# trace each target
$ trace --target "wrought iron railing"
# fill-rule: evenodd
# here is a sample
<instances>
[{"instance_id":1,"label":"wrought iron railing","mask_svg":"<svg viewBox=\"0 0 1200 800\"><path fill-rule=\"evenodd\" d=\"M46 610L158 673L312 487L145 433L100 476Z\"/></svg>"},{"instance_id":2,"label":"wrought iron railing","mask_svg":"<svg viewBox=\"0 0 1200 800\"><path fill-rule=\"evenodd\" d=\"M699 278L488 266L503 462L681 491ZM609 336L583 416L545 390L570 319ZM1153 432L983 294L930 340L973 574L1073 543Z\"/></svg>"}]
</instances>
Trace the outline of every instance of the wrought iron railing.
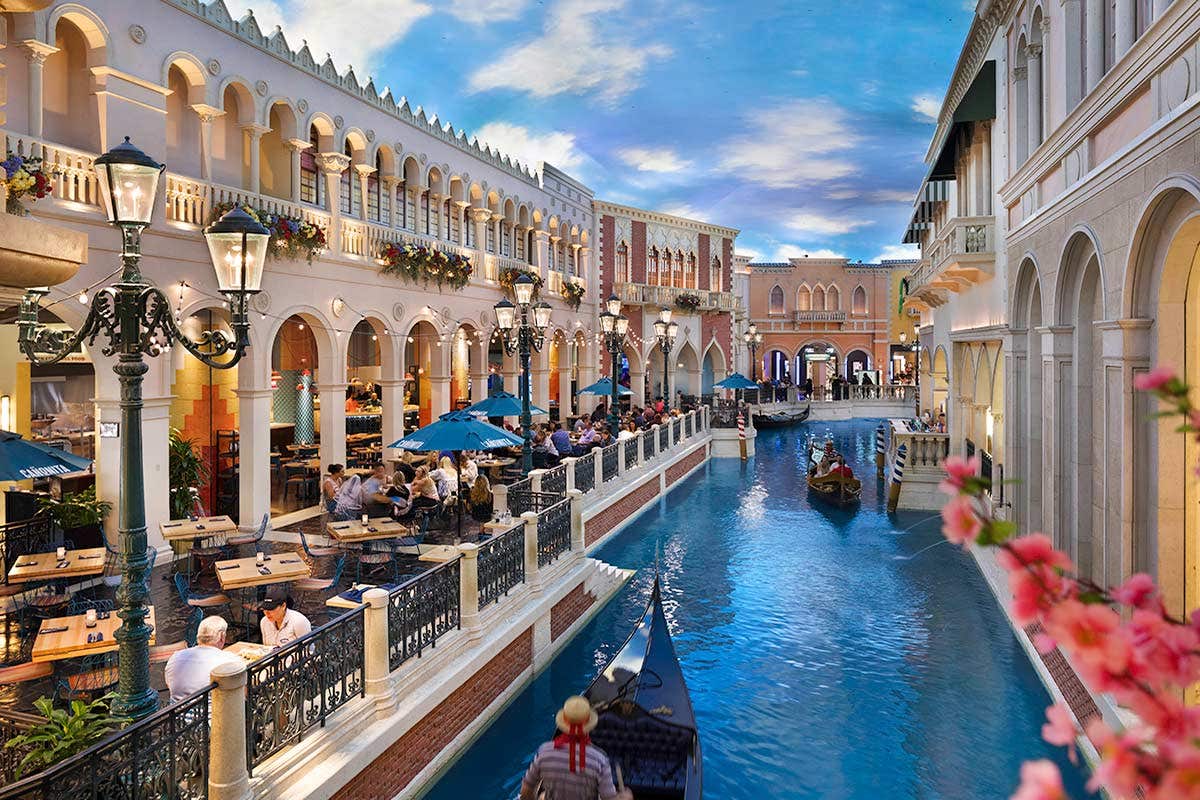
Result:
<instances>
[{"instance_id":1,"label":"wrought iron railing","mask_svg":"<svg viewBox=\"0 0 1200 800\"><path fill-rule=\"evenodd\" d=\"M569 499L551 505L538 515L538 564L539 568L554 562L560 556L571 549L571 503Z\"/></svg>"},{"instance_id":2,"label":"wrought iron railing","mask_svg":"<svg viewBox=\"0 0 1200 800\"><path fill-rule=\"evenodd\" d=\"M585 494L590 491L595 487L595 458L594 451L577 459L574 463L574 488Z\"/></svg>"},{"instance_id":3,"label":"wrought iron railing","mask_svg":"<svg viewBox=\"0 0 1200 800\"><path fill-rule=\"evenodd\" d=\"M683 422L684 438L690 438L693 434L693 419L691 415L683 417Z\"/></svg>"},{"instance_id":4,"label":"wrought iron railing","mask_svg":"<svg viewBox=\"0 0 1200 800\"><path fill-rule=\"evenodd\" d=\"M540 486L542 492L560 495L565 495L566 489L566 465L560 465L548 470L542 474Z\"/></svg>"},{"instance_id":5,"label":"wrought iron railing","mask_svg":"<svg viewBox=\"0 0 1200 800\"><path fill-rule=\"evenodd\" d=\"M438 639L461 626L460 560L457 558L421 574L389 592L388 621L389 665L393 671L410 658L421 656L424 650L435 646Z\"/></svg>"},{"instance_id":6,"label":"wrought iron railing","mask_svg":"<svg viewBox=\"0 0 1200 800\"><path fill-rule=\"evenodd\" d=\"M246 714L248 767L252 769L277 752L298 741L313 727L323 727L328 716L355 697L365 695L364 664L364 607L359 606L249 665L247 671Z\"/></svg>"},{"instance_id":7,"label":"wrought iron railing","mask_svg":"<svg viewBox=\"0 0 1200 800\"><path fill-rule=\"evenodd\" d=\"M714 428L736 428L739 411L739 407L736 401L720 400L718 406L711 410L710 426ZM749 414L748 409L742 409L743 417L744 421Z\"/></svg>"},{"instance_id":8,"label":"wrought iron railing","mask_svg":"<svg viewBox=\"0 0 1200 800\"><path fill-rule=\"evenodd\" d=\"M116 733L90 748L46 770L0 789L1 800L107 800L114 798L137 800L205 800L208 794L209 738L209 686Z\"/></svg>"},{"instance_id":9,"label":"wrought iron railing","mask_svg":"<svg viewBox=\"0 0 1200 800\"><path fill-rule=\"evenodd\" d=\"M665 452L669 447L669 432L668 423L664 423L660 424L658 435L658 452Z\"/></svg>"},{"instance_id":10,"label":"wrought iron railing","mask_svg":"<svg viewBox=\"0 0 1200 800\"><path fill-rule=\"evenodd\" d=\"M602 462L602 479L606 482L610 480L618 474L619 468L618 460L619 456L618 450L619 446L618 442L604 448L601 452Z\"/></svg>"},{"instance_id":11,"label":"wrought iron railing","mask_svg":"<svg viewBox=\"0 0 1200 800\"><path fill-rule=\"evenodd\" d=\"M626 471L636 466L638 459L638 440L636 436L632 436L624 440L623 445L623 452L624 464Z\"/></svg>"},{"instance_id":12,"label":"wrought iron railing","mask_svg":"<svg viewBox=\"0 0 1200 800\"><path fill-rule=\"evenodd\" d=\"M0 525L0 568L3 572L0 576L0 583L7 584L7 575L15 561L22 556L38 553L53 551L60 542L48 516L38 515L32 519Z\"/></svg>"},{"instance_id":13,"label":"wrought iron railing","mask_svg":"<svg viewBox=\"0 0 1200 800\"><path fill-rule=\"evenodd\" d=\"M558 493L540 492L535 492L528 490L508 493L508 507L510 512L514 517L530 511L537 513L562 499L563 495Z\"/></svg>"},{"instance_id":14,"label":"wrought iron railing","mask_svg":"<svg viewBox=\"0 0 1200 800\"><path fill-rule=\"evenodd\" d=\"M0 715L0 780L6 785L15 781L17 769L25 756L29 751L30 747L8 747L8 742L15 737L24 733L41 720L41 716L10 711L2 711Z\"/></svg>"},{"instance_id":15,"label":"wrought iron railing","mask_svg":"<svg viewBox=\"0 0 1200 800\"><path fill-rule=\"evenodd\" d=\"M653 431L649 430L641 432L643 452L643 457L648 460L656 456L656 442Z\"/></svg>"},{"instance_id":16,"label":"wrought iron railing","mask_svg":"<svg viewBox=\"0 0 1200 800\"><path fill-rule=\"evenodd\" d=\"M682 425L682 421L680 418L676 418L671 421L673 432L674 441L678 443L681 439Z\"/></svg>"},{"instance_id":17,"label":"wrought iron railing","mask_svg":"<svg viewBox=\"0 0 1200 800\"><path fill-rule=\"evenodd\" d=\"M524 582L525 573L524 526L522 522L490 539L479 546L477 563L479 607L483 608L507 595L511 589Z\"/></svg>"}]
</instances>

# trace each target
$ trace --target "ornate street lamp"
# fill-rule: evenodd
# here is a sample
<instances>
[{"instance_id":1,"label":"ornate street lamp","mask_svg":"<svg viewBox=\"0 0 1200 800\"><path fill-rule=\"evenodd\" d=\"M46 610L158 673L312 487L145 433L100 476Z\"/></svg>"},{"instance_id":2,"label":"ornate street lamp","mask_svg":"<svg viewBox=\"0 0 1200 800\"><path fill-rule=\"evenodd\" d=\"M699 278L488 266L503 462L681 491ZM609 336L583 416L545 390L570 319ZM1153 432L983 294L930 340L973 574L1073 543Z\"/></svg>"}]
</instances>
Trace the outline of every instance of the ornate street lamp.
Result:
<instances>
[{"instance_id":1,"label":"ornate street lamp","mask_svg":"<svg viewBox=\"0 0 1200 800\"><path fill-rule=\"evenodd\" d=\"M494 306L498 327L502 334L502 343L507 355L518 355L521 371L521 394L522 406L521 423L523 440L522 447L522 474L528 474L532 468L530 392L530 364L532 351L540 352L545 342L545 333L549 326L552 310L548 303L541 302L531 306L535 286L531 277L522 273L514 282L513 290L517 305L504 298ZM532 306L533 324L529 324L529 313ZM517 320L518 309L521 316Z\"/></svg>"},{"instance_id":2,"label":"ornate street lamp","mask_svg":"<svg viewBox=\"0 0 1200 800\"><path fill-rule=\"evenodd\" d=\"M142 380L148 369L144 356L157 356L175 341L208 366L223 369L236 365L249 345L248 297L259 291L269 231L237 207L204 231L220 291L228 299L233 337L221 331L204 331L194 343L177 326L168 297L140 273L140 236L151 221L161 172L166 169L126 140L93 162L107 219L122 231L122 274L118 283L95 292L87 318L74 334L38 326L39 303L49 289L30 289L22 300L18 319L20 348L32 363L43 366L58 362L85 341L90 347L102 333L107 342L102 352L118 357L113 368L120 382L121 400L119 522L121 582L116 594L122 623L115 633L119 654L119 688L111 709L115 715L138 719L158 708L158 696L149 683L149 641L152 630L145 623L149 596L142 437Z\"/></svg>"},{"instance_id":3,"label":"ornate street lamp","mask_svg":"<svg viewBox=\"0 0 1200 800\"><path fill-rule=\"evenodd\" d=\"M757 358L756 356L759 345L763 342L763 335L757 331L757 323L751 322L743 336L744 341L750 349L752 371L751 380L757 382Z\"/></svg>"},{"instance_id":4,"label":"ornate street lamp","mask_svg":"<svg viewBox=\"0 0 1200 800\"><path fill-rule=\"evenodd\" d=\"M606 302L606 310L599 315L601 328L605 338L605 343L611 359L611 392L608 421L610 430L615 438L619 423L619 359L628 329L629 319L621 314L621 300L613 293Z\"/></svg>"},{"instance_id":5,"label":"ornate street lamp","mask_svg":"<svg viewBox=\"0 0 1200 800\"><path fill-rule=\"evenodd\" d=\"M669 307L663 306L660 311L659 318L654 324L655 335L663 354L663 366L662 389L664 400L670 408L671 397L669 379L669 357L670 351L676 339L678 328L678 323L671 320L672 312Z\"/></svg>"}]
</instances>

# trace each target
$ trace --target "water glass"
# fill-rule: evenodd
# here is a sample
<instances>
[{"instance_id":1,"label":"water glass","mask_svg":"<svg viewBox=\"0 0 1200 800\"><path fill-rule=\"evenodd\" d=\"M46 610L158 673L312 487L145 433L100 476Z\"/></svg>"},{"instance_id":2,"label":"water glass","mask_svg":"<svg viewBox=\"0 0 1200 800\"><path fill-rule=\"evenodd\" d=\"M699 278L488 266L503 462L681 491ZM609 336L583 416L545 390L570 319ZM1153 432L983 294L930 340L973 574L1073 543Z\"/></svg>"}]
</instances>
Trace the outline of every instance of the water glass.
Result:
<instances>
[{"instance_id":1,"label":"water glass","mask_svg":"<svg viewBox=\"0 0 1200 800\"><path fill-rule=\"evenodd\" d=\"M368 514L364 513L361 519L362 525L365 527L369 525L369 518Z\"/></svg>"},{"instance_id":2,"label":"water glass","mask_svg":"<svg viewBox=\"0 0 1200 800\"><path fill-rule=\"evenodd\" d=\"M262 566L265 560L265 556L263 551L256 551L256 562L258 566Z\"/></svg>"},{"instance_id":3,"label":"water glass","mask_svg":"<svg viewBox=\"0 0 1200 800\"><path fill-rule=\"evenodd\" d=\"M66 559L66 548L62 546L58 546L56 550L56 556L59 561Z\"/></svg>"},{"instance_id":4,"label":"water glass","mask_svg":"<svg viewBox=\"0 0 1200 800\"><path fill-rule=\"evenodd\" d=\"M97 624L97 612L95 608L86 609L85 616L85 626L88 628L94 628Z\"/></svg>"}]
</instances>

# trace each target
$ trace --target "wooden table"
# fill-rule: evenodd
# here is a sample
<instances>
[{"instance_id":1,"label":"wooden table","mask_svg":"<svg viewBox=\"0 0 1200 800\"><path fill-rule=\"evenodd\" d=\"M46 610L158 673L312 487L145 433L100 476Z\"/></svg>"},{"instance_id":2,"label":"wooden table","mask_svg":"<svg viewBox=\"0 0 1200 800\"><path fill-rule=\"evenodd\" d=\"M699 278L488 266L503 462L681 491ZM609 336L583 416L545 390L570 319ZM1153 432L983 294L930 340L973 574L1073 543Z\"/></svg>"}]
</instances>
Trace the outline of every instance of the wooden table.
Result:
<instances>
[{"instance_id":1,"label":"wooden table","mask_svg":"<svg viewBox=\"0 0 1200 800\"><path fill-rule=\"evenodd\" d=\"M409 530L405 525L388 517L369 518L369 525L364 527L360 519L328 523L326 527L327 532L334 538L342 542L350 543L390 538L409 535ZM375 531L368 531L367 527L375 528Z\"/></svg>"},{"instance_id":2,"label":"wooden table","mask_svg":"<svg viewBox=\"0 0 1200 800\"><path fill-rule=\"evenodd\" d=\"M264 575L257 570L256 556L219 561L215 565L216 574L223 590L243 588L287 582L311 576L311 568L298 553L281 553L273 556L264 563L271 570L270 574Z\"/></svg>"},{"instance_id":3,"label":"wooden table","mask_svg":"<svg viewBox=\"0 0 1200 800\"><path fill-rule=\"evenodd\" d=\"M328 607L341 609L352 610L357 608L364 603L362 601L356 602L342 597L340 592L327 599L325 603ZM364 592L377 586L373 584L355 584L350 588L360 590Z\"/></svg>"},{"instance_id":4,"label":"wooden table","mask_svg":"<svg viewBox=\"0 0 1200 800\"><path fill-rule=\"evenodd\" d=\"M460 553L457 547L452 545L440 545L423 551L418 557L421 561L441 563L447 562L457 557Z\"/></svg>"},{"instance_id":5,"label":"wooden table","mask_svg":"<svg viewBox=\"0 0 1200 800\"><path fill-rule=\"evenodd\" d=\"M29 554L16 558L8 576L8 583L20 583L36 581L52 581L61 578L99 575L104 571L106 551L104 547L75 550L67 550L65 554L66 567L58 568L56 552Z\"/></svg>"},{"instance_id":6,"label":"wooden table","mask_svg":"<svg viewBox=\"0 0 1200 800\"><path fill-rule=\"evenodd\" d=\"M194 521L187 519L169 521L160 523L160 531L164 539L169 542L180 541L188 541L207 538L218 534L237 531L237 526L229 516L215 516L211 517L201 517Z\"/></svg>"},{"instance_id":7,"label":"wooden table","mask_svg":"<svg viewBox=\"0 0 1200 800\"><path fill-rule=\"evenodd\" d=\"M80 657L114 651L118 648L114 633L123 622L114 610L107 619L98 619L95 628L86 628L86 614L43 619L32 650L31 657L32 662L46 662ZM155 644L154 630L155 626L154 607L149 605L145 623L151 627L150 645ZM96 632L103 633L103 641L87 643L87 635ZM67 631L48 633L43 631L64 626L68 627Z\"/></svg>"},{"instance_id":8,"label":"wooden table","mask_svg":"<svg viewBox=\"0 0 1200 800\"><path fill-rule=\"evenodd\" d=\"M270 654L275 649L265 645L244 641L240 641L228 645L224 648L224 652L231 653L240 657L248 663L256 661Z\"/></svg>"}]
</instances>

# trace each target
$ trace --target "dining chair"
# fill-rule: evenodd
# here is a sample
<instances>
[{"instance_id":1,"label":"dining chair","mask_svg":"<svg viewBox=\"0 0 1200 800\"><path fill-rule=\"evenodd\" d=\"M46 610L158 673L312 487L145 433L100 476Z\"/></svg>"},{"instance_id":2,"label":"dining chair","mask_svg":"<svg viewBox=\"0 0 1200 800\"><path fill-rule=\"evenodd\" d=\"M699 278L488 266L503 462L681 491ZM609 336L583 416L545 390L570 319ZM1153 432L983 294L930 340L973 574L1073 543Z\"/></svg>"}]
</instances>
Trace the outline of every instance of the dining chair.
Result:
<instances>
[{"instance_id":1,"label":"dining chair","mask_svg":"<svg viewBox=\"0 0 1200 800\"><path fill-rule=\"evenodd\" d=\"M59 696L68 701L85 698L93 699L104 694L118 682L117 651L85 656L80 658L63 660L56 682L56 686Z\"/></svg>"},{"instance_id":2,"label":"dining chair","mask_svg":"<svg viewBox=\"0 0 1200 800\"><path fill-rule=\"evenodd\" d=\"M284 499L287 499L289 488L294 488L296 497L300 498L308 495L308 468L302 464L289 463L284 465L283 469L285 478L284 483Z\"/></svg>"},{"instance_id":3,"label":"dining chair","mask_svg":"<svg viewBox=\"0 0 1200 800\"><path fill-rule=\"evenodd\" d=\"M363 550L358 557L356 567L356 582L362 583L364 575L374 575L389 569L394 582L398 573L397 561L394 553L390 548L385 550Z\"/></svg>"},{"instance_id":4,"label":"dining chair","mask_svg":"<svg viewBox=\"0 0 1200 800\"><path fill-rule=\"evenodd\" d=\"M338 557L332 574L328 577L323 578L313 577L305 578L292 582L292 590L297 594L297 604L300 609L304 608L307 600L316 595L317 608L310 610L309 617L322 614L328 615L329 607L325 605L323 593L331 589L335 589L339 586L343 573L347 554L343 554Z\"/></svg>"},{"instance_id":5,"label":"dining chair","mask_svg":"<svg viewBox=\"0 0 1200 800\"><path fill-rule=\"evenodd\" d=\"M174 577L174 581L181 600L185 606L202 609L213 608L221 606L228 606L231 602L228 596L222 593L206 593L197 591L192 588L183 574L177 572Z\"/></svg>"},{"instance_id":6,"label":"dining chair","mask_svg":"<svg viewBox=\"0 0 1200 800\"><path fill-rule=\"evenodd\" d=\"M228 556L232 558L238 557L240 547L244 545L257 545L263 541L270 522L270 513L265 513L257 529L251 533L227 537L225 542ZM268 552L264 545L263 551Z\"/></svg>"},{"instance_id":7,"label":"dining chair","mask_svg":"<svg viewBox=\"0 0 1200 800\"><path fill-rule=\"evenodd\" d=\"M167 661L173 653L195 646L197 639L199 625L205 616L203 608L198 607L193 609L186 626L183 639L169 644L155 645L150 648L150 662L156 662Z\"/></svg>"},{"instance_id":8,"label":"dining chair","mask_svg":"<svg viewBox=\"0 0 1200 800\"><path fill-rule=\"evenodd\" d=\"M303 551L310 560L315 562L317 558L335 556L344 552L342 548L331 546L316 546L310 545L308 538L302 528L299 532L300 539Z\"/></svg>"}]
</instances>

